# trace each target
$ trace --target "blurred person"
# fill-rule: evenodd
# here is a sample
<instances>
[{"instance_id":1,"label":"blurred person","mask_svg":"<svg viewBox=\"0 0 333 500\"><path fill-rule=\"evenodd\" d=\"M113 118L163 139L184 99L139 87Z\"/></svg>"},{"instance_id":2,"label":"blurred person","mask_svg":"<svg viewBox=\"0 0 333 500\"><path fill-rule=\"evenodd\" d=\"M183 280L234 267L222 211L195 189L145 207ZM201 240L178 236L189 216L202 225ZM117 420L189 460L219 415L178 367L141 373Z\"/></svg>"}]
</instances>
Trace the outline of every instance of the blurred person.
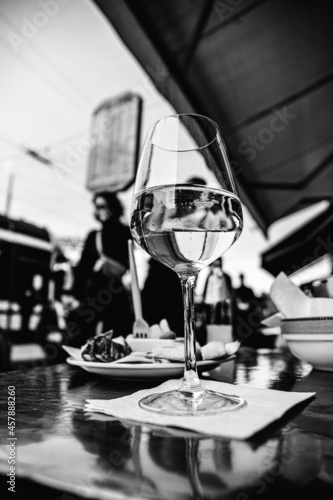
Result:
<instances>
[{"instance_id":1,"label":"blurred person","mask_svg":"<svg viewBox=\"0 0 333 500\"><path fill-rule=\"evenodd\" d=\"M252 289L245 285L245 278L243 273L242 272L239 276L240 282L241 283L239 287L235 289L235 298L238 309L243 310L248 310L252 301L255 299L255 295Z\"/></svg>"},{"instance_id":2,"label":"blurred person","mask_svg":"<svg viewBox=\"0 0 333 500\"><path fill-rule=\"evenodd\" d=\"M211 305L221 303L228 299L232 300L233 294L233 290L231 277L223 271L223 260L221 256L209 265L210 271L208 275L204 286L203 295L203 300L205 304Z\"/></svg>"},{"instance_id":3,"label":"blurred person","mask_svg":"<svg viewBox=\"0 0 333 500\"><path fill-rule=\"evenodd\" d=\"M78 346L83 345L89 337L93 337L97 332L97 326L102 333L112 329L115 337L121 335L127 335L131 330L133 322L128 294L122 282L122 277L129 265L128 250L128 239L132 239L129 228L120 221L123 212L123 208L116 195L110 192L101 192L94 195L93 199L95 219L101 224L101 230L94 230L89 233L85 242L80 260L75 270L73 287L72 291L74 298L71 305L71 311L67 319L69 337L68 344Z\"/></svg>"}]
</instances>

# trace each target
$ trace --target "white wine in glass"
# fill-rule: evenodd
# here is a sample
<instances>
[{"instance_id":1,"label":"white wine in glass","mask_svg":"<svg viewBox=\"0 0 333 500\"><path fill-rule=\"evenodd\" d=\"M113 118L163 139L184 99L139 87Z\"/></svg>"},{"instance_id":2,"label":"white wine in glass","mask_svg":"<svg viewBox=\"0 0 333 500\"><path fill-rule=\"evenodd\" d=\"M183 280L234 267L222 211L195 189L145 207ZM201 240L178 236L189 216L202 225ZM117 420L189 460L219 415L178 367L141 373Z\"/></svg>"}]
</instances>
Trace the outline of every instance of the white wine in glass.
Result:
<instances>
[{"instance_id":1,"label":"white wine in glass","mask_svg":"<svg viewBox=\"0 0 333 500\"><path fill-rule=\"evenodd\" d=\"M175 271L179 277L182 289L184 308L184 334L185 366L183 382L178 390L148 396L139 402L140 406L148 410L175 415L199 415L236 409L245 404L243 399L235 395L231 396L203 389L197 371L193 291L198 272L221 256L240 236L243 225L242 209L221 135L215 122L201 115L182 114L164 117L150 127L142 152L135 185L131 210L131 232L136 242L155 259Z\"/></svg>"}]
</instances>

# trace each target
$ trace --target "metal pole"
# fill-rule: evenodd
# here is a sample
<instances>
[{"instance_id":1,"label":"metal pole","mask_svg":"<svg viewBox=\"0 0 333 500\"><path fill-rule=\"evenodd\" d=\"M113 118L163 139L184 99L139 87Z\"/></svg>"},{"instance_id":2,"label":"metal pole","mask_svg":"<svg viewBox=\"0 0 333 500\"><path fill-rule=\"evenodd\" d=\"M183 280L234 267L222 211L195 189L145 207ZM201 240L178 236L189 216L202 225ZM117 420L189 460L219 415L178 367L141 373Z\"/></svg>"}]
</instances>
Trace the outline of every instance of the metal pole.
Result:
<instances>
[{"instance_id":1,"label":"metal pole","mask_svg":"<svg viewBox=\"0 0 333 500\"><path fill-rule=\"evenodd\" d=\"M11 205L13 195L13 191L14 185L15 175L13 171L11 171L9 175L6 198L5 212L5 216L8 217L10 217L9 216Z\"/></svg>"}]
</instances>

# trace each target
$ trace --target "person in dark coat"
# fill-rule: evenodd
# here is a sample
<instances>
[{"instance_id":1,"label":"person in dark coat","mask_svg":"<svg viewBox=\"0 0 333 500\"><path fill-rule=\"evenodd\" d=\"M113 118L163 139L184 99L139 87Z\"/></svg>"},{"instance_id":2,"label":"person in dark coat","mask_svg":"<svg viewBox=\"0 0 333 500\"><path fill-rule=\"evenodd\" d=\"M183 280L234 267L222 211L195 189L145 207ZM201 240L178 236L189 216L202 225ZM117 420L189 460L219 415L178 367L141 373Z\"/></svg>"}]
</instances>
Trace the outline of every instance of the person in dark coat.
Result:
<instances>
[{"instance_id":1,"label":"person in dark coat","mask_svg":"<svg viewBox=\"0 0 333 500\"><path fill-rule=\"evenodd\" d=\"M244 275L242 272L239 276L241 284L239 288L235 289L235 295L233 317L233 329L235 338L242 341L243 344L254 346L256 341L256 335L252 335L256 330L260 323L262 312L257 301L254 291L249 287L245 285Z\"/></svg>"},{"instance_id":2,"label":"person in dark coat","mask_svg":"<svg viewBox=\"0 0 333 500\"><path fill-rule=\"evenodd\" d=\"M148 274L142 292L142 301L143 315L149 325L158 324L163 318L167 319L170 329L179 337L184 336L184 313L180 279L177 274L171 269L152 258L149 260L149 267Z\"/></svg>"},{"instance_id":3,"label":"person in dark coat","mask_svg":"<svg viewBox=\"0 0 333 500\"><path fill-rule=\"evenodd\" d=\"M121 335L126 336L131 330L133 321L128 294L122 282L122 276L129 266L128 247L128 239L132 239L129 228L120 222L123 211L122 206L114 193L102 192L94 195L93 201L95 210L95 217L101 224L101 231L95 230L89 233L85 242L80 261L76 268L72 293L75 298L72 309L67 321L68 329L67 344L75 346L82 346L89 337L95 336L97 324L102 322L102 333L114 329L114 337Z\"/></svg>"}]
</instances>

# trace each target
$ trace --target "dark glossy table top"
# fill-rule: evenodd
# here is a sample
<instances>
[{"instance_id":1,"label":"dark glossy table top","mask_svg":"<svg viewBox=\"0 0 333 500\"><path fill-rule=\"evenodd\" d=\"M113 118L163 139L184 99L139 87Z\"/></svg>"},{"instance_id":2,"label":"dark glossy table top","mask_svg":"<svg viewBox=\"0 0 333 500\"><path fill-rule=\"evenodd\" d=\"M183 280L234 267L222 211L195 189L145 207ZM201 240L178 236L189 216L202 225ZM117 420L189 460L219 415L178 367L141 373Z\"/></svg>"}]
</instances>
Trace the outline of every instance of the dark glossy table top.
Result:
<instances>
[{"instance_id":1,"label":"dark glossy table top","mask_svg":"<svg viewBox=\"0 0 333 500\"><path fill-rule=\"evenodd\" d=\"M120 382L87 373L79 368L63 364L7 373L0 376L1 396L1 421L0 430L3 444L7 441L7 386L16 386L16 498L20 500L39 494L46 498L68 500L82 497L120 499L126 498L145 499L207 499L234 498L238 500L303 498L305 494L321 499L333 497L333 373L311 370L310 366L300 362L285 350L257 350L242 347L236 358L210 373L213 378L223 381L287 391L316 392L316 398L249 441L214 439L184 431L134 424L128 421L118 421L104 415L83 413L85 399L109 399L157 385L156 381L148 382ZM2 445L0 452L0 471L3 479L9 470L7 449ZM4 480L1 487L1 495L7 491Z\"/></svg>"}]
</instances>

